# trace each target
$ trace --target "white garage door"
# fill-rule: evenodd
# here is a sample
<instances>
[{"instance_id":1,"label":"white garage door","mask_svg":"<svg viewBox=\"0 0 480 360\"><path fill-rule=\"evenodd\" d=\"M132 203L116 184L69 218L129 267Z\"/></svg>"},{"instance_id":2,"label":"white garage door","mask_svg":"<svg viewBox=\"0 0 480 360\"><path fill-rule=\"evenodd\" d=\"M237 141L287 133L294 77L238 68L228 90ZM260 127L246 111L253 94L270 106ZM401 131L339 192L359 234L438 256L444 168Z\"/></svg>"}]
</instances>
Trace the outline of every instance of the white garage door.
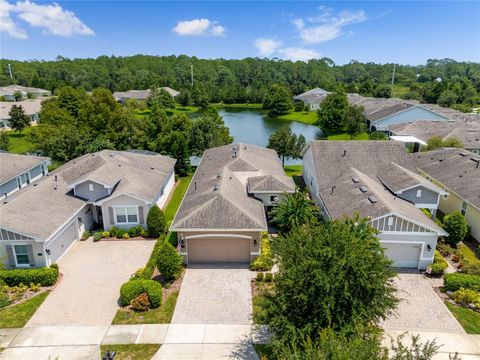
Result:
<instances>
[{"instance_id":1,"label":"white garage door","mask_svg":"<svg viewBox=\"0 0 480 360\"><path fill-rule=\"evenodd\" d=\"M50 264L57 262L61 257L70 247L78 238L77 228L76 221L69 226L59 235L54 239L46 244L46 249L50 250L49 260L50 258Z\"/></svg>"},{"instance_id":2,"label":"white garage door","mask_svg":"<svg viewBox=\"0 0 480 360\"><path fill-rule=\"evenodd\" d=\"M385 255L393 261L393 266L396 267L413 268L417 268L418 266L420 255L421 245L417 244L391 243L381 243L385 250Z\"/></svg>"},{"instance_id":3,"label":"white garage door","mask_svg":"<svg viewBox=\"0 0 480 360\"><path fill-rule=\"evenodd\" d=\"M214 237L212 238L200 238L188 239L187 247L188 249L188 263L207 262L250 262L250 239L238 238L222 238Z\"/></svg>"}]
</instances>

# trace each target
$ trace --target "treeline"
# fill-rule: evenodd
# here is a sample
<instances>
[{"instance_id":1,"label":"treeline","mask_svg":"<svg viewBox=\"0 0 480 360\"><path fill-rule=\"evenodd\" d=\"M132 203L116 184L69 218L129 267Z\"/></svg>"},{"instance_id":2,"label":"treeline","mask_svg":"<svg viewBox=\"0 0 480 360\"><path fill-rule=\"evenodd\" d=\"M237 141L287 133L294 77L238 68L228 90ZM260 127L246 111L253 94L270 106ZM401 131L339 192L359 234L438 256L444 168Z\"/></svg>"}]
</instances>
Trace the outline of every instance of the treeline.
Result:
<instances>
[{"instance_id":1,"label":"treeline","mask_svg":"<svg viewBox=\"0 0 480 360\"><path fill-rule=\"evenodd\" d=\"M307 63L253 58L234 60L217 59L209 60L185 56L154 56L138 55L128 57L102 56L95 59L70 59L59 56L55 61L19 61L4 59L0 60L0 81L2 85L15 84L44 88L53 91L62 86L68 85L90 91L101 86L112 91L123 91L133 89L147 89L155 85L168 86L187 93L195 91L206 95L209 102L240 103L246 102L257 103L262 102L268 89L274 84L286 85L294 95L315 87L359 93L365 96L391 97L390 83L394 64L361 63L353 61L345 65L336 65L331 59L325 58L311 60ZM470 108L479 102L480 84L480 63L459 62L449 59L428 60L425 66L396 65L395 84L405 86L402 97L449 106L460 104ZM194 73L194 89L191 88L191 65ZM13 70L13 79L9 78L8 67L9 62Z\"/></svg>"}]
</instances>

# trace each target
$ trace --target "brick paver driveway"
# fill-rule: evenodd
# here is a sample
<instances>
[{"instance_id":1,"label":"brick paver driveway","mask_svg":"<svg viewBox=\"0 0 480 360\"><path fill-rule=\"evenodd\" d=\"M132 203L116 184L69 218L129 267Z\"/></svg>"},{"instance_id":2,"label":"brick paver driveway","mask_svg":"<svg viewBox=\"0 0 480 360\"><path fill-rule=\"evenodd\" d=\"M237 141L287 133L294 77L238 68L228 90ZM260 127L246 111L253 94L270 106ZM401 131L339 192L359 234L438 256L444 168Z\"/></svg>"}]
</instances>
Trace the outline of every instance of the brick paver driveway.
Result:
<instances>
[{"instance_id":1,"label":"brick paver driveway","mask_svg":"<svg viewBox=\"0 0 480 360\"><path fill-rule=\"evenodd\" d=\"M77 242L59 262L60 271L64 276L60 283L48 297L30 320L26 326L45 325L109 325L118 309L117 303L121 284L126 281L139 268L145 266L156 241L102 241L94 243L91 239L87 241Z\"/></svg>"},{"instance_id":2,"label":"brick paver driveway","mask_svg":"<svg viewBox=\"0 0 480 360\"><path fill-rule=\"evenodd\" d=\"M401 300L396 311L395 315L390 316L382 325L385 329L396 330L417 330L447 332L466 333L461 326L440 298L434 291L433 286L438 286L442 283L435 279L428 279L417 271L400 270L395 281L398 291L397 295Z\"/></svg>"},{"instance_id":3,"label":"brick paver driveway","mask_svg":"<svg viewBox=\"0 0 480 360\"><path fill-rule=\"evenodd\" d=\"M186 270L173 318L171 323L196 324L249 324L251 320L252 304L250 283L254 273L248 270L248 264L190 264Z\"/></svg>"}]
</instances>

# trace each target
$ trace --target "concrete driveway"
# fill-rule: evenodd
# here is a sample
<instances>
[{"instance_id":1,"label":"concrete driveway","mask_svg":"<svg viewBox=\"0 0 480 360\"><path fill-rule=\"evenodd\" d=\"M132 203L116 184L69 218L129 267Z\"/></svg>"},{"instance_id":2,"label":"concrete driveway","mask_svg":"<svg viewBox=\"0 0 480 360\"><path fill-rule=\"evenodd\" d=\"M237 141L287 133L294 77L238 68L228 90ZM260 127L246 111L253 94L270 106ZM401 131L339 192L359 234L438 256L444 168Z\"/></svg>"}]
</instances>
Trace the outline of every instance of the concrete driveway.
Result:
<instances>
[{"instance_id":1,"label":"concrete driveway","mask_svg":"<svg viewBox=\"0 0 480 360\"><path fill-rule=\"evenodd\" d=\"M451 313L438 295L434 292L434 286L440 286L443 282L438 279L429 279L415 270L400 270L395 281L398 291L397 295L401 300L395 314L389 317L382 325L383 328L389 330L409 330L465 333L462 327Z\"/></svg>"},{"instance_id":2,"label":"concrete driveway","mask_svg":"<svg viewBox=\"0 0 480 360\"><path fill-rule=\"evenodd\" d=\"M173 318L171 323L182 324L251 324L252 303L250 283L255 274L248 270L248 264L190 264L186 270Z\"/></svg>"},{"instance_id":3,"label":"concrete driveway","mask_svg":"<svg viewBox=\"0 0 480 360\"><path fill-rule=\"evenodd\" d=\"M27 324L27 326L48 325L109 325L114 317L118 307L117 303L121 284L129 279L132 274L139 268L145 266L156 241L102 241L94 243L91 239L86 241L77 242L59 262L60 272L64 275L61 281L40 307Z\"/></svg>"}]
</instances>

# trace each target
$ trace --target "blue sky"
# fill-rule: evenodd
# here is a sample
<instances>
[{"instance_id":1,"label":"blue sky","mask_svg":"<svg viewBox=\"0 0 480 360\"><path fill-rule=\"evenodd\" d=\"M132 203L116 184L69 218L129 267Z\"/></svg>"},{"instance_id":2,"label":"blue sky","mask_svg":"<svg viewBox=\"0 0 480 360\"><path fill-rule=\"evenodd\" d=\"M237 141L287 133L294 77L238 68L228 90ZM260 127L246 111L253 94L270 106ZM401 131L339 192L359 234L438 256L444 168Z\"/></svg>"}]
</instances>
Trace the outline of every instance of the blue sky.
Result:
<instances>
[{"instance_id":1,"label":"blue sky","mask_svg":"<svg viewBox=\"0 0 480 360\"><path fill-rule=\"evenodd\" d=\"M54 59L58 54L70 58L109 55L123 56L136 54L167 55L192 55L203 58L275 57L296 60L306 60L313 57L330 57L339 65L354 59L365 62L395 62L405 64L423 64L429 58L451 58L461 61L480 61L480 1L454 2L413 1L409 2L373 1L364 2L264 1L161 2L157 1L60 1L56 2L27 0L15 1L0 0L0 57L18 59Z\"/></svg>"}]
</instances>

